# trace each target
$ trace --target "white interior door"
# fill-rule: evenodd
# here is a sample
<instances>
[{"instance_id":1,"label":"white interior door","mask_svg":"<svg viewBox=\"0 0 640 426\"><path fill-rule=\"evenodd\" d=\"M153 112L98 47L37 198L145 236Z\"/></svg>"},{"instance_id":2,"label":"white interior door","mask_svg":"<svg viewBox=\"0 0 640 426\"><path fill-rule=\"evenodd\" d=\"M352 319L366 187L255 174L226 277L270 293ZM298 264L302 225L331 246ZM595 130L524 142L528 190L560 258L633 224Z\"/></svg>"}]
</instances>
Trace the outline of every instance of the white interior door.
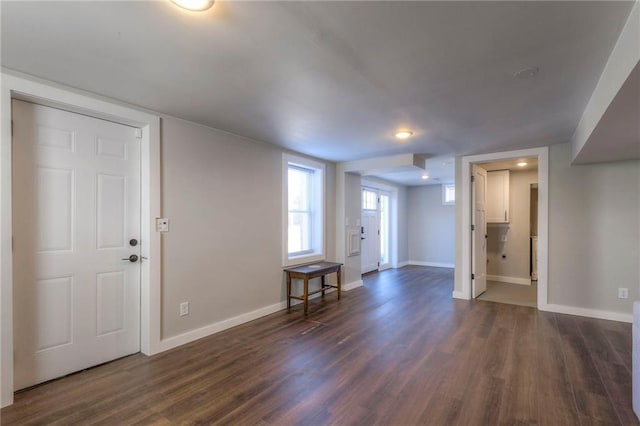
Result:
<instances>
[{"instance_id":1,"label":"white interior door","mask_svg":"<svg viewBox=\"0 0 640 426\"><path fill-rule=\"evenodd\" d=\"M134 128L57 109L15 100L12 104L14 133L13 142L13 237L15 389L19 389L140 351L140 261L121 260L133 255L140 256L140 143Z\"/></svg>"},{"instance_id":2,"label":"white interior door","mask_svg":"<svg viewBox=\"0 0 640 426\"><path fill-rule=\"evenodd\" d=\"M474 165L472 174L474 181L472 185L473 227L472 234L472 272L473 276L472 285L472 290L473 298L477 297L486 291L487 255L486 203L487 199L487 172L483 169Z\"/></svg>"},{"instance_id":3,"label":"white interior door","mask_svg":"<svg viewBox=\"0 0 640 426\"><path fill-rule=\"evenodd\" d=\"M369 189L362 189L363 199L361 221L362 230L361 253L361 259L362 273L378 270L380 258L379 223L379 200L378 193Z\"/></svg>"}]
</instances>

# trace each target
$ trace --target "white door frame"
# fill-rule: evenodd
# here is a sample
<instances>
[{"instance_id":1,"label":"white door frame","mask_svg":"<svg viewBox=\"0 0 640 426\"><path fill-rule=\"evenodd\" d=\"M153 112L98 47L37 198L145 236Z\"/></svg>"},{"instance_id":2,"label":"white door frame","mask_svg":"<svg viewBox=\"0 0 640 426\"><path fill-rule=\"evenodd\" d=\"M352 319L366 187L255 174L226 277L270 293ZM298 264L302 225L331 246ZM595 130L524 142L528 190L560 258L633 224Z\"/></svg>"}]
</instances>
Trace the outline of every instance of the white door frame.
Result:
<instances>
[{"instance_id":1,"label":"white door frame","mask_svg":"<svg viewBox=\"0 0 640 426\"><path fill-rule=\"evenodd\" d=\"M361 188L364 187L386 192L390 195L390 210L389 214L390 226L389 232L390 244L390 258L389 260L391 269L400 267L398 260L398 188L362 177L361 180Z\"/></svg>"},{"instance_id":2,"label":"white door frame","mask_svg":"<svg viewBox=\"0 0 640 426\"><path fill-rule=\"evenodd\" d=\"M472 164L494 161L529 157L536 157L538 161L538 261L538 281L537 304L538 309L548 311L548 207L549 185L549 160L548 147L537 148L462 157L461 195L462 211L462 225L461 239L462 261L461 267L462 281L462 287L460 292L454 291L453 297L469 300L471 299L471 190L470 180Z\"/></svg>"},{"instance_id":3,"label":"white door frame","mask_svg":"<svg viewBox=\"0 0 640 426\"><path fill-rule=\"evenodd\" d=\"M12 226L12 171L11 98L20 99L137 127L142 128L141 153L141 252L147 259L141 265L141 351L148 356L160 351L161 331L160 326L161 316L161 253L160 236L155 230L155 218L160 217L160 117L92 96L80 91L61 86L7 73L3 71L1 75L0 110L0 302L1 337L0 342L0 406L4 407L13 403L13 325Z\"/></svg>"},{"instance_id":4,"label":"white door frame","mask_svg":"<svg viewBox=\"0 0 640 426\"><path fill-rule=\"evenodd\" d=\"M380 200L378 207L379 223L379 227L382 231L382 218L381 214L382 210L382 196L388 197L389 201L388 209L387 214L387 223L388 254L388 259L387 263L381 263L379 266L378 271L383 271L392 268L392 244L393 246L392 237L392 231L393 219L392 221L393 213L394 196L391 191L383 189L378 189L378 193ZM383 236L381 232L380 237L380 243Z\"/></svg>"}]
</instances>

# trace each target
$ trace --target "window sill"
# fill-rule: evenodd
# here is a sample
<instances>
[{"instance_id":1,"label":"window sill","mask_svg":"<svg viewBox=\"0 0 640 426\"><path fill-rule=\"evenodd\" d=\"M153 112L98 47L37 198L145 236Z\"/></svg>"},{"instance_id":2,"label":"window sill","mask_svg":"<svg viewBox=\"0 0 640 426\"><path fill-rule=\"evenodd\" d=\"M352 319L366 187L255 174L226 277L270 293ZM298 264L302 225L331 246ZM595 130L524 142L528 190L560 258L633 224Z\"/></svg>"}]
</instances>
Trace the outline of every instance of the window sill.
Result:
<instances>
[{"instance_id":1,"label":"window sill","mask_svg":"<svg viewBox=\"0 0 640 426\"><path fill-rule=\"evenodd\" d=\"M320 253L311 254L293 257L285 260L283 267L287 267L298 266L306 264L325 260L324 254Z\"/></svg>"}]
</instances>

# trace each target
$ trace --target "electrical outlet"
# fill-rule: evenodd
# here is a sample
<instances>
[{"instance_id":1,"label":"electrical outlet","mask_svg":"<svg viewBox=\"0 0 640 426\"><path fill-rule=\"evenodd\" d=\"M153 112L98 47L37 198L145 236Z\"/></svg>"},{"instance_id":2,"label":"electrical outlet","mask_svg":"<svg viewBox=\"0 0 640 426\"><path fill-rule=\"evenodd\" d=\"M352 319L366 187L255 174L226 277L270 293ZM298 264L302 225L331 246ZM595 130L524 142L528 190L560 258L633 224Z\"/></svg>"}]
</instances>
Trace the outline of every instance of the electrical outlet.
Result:
<instances>
[{"instance_id":1,"label":"electrical outlet","mask_svg":"<svg viewBox=\"0 0 640 426\"><path fill-rule=\"evenodd\" d=\"M180 305L180 316L185 316L189 315L189 302L182 302Z\"/></svg>"},{"instance_id":2,"label":"electrical outlet","mask_svg":"<svg viewBox=\"0 0 640 426\"><path fill-rule=\"evenodd\" d=\"M618 298L623 299L627 299L628 297L628 289L626 288L618 288Z\"/></svg>"}]
</instances>

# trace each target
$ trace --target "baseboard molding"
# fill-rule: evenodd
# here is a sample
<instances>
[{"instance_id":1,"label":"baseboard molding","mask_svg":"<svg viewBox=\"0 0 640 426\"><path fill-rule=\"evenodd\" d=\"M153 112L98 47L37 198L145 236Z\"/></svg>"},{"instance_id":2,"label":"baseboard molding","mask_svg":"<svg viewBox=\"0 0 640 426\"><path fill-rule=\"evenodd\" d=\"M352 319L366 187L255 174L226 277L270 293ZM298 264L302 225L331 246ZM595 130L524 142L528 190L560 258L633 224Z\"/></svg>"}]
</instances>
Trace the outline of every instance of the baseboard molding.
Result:
<instances>
[{"instance_id":1,"label":"baseboard molding","mask_svg":"<svg viewBox=\"0 0 640 426\"><path fill-rule=\"evenodd\" d=\"M531 278L524 278L504 276L491 275L487 275L485 279L492 281L508 283L522 285L531 285Z\"/></svg>"},{"instance_id":2,"label":"baseboard molding","mask_svg":"<svg viewBox=\"0 0 640 426\"><path fill-rule=\"evenodd\" d=\"M448 268L452 269L455 268L455 264L451 263L431 262L418 261L412 260L410 260L407 262L409 265L422 266L436 267L443 268Z\"/></svg>"},{"instance_id":3,"label":"baseboard molding","mask_svg":"<svg viewBox=\"0 0 640 426\"><path fill-rule=\"evenodd\" d=\"M463 292L459 291L453 291L452 293L452 297L456 299L469 300L468 298L464 296Z\"/></svg>"},{"instance_id":4,"label":"baseboard molding","mask_svg":"<svg viewBox=\"0 0 640 426\"><path fill-rule=\"evenodd\" d=\"M409 262L407 261L403 261L405 262L401 262L397 264L393 267L397 269L402 268L409 265Z\"/></svg>"},{"instance_id":5,"label":"baseboard molding","mask_svg":"<svg viewBox=\"0 0 640 426\"><path fill-rule=\"evenodd\" d=\"M286 309L287 305L286 300L278 303L224 320L174 336L161 340L158 353L163 352L220 332L282 310ZM359 280L342 286L342 291L348 291L363 286L363 281ZM303 301L292 300L292 307ZM310 297L310 300L321 296L319 293ZM325 293L331 293L336 289L330 289Z\"/></svg>"},{"instance_id":6,"label":"baseboard molding","mask_svg":"<svg viewBox=\"0 0 640 426\"><path fill-rule=\"evenodd\" d=\"M246 313L218 322L171 337L161 340L159 347L159 352L161 352L183 345L208 336L262 317L287 308L286 300L281 302L271 305Z\"/></svg>"},{"instance_id":7,"label":"baseboard molding","mask_svg":"<svg viewBox=\"0 0 640 426\"><path fill-rule=\"evenodd\" d=\"M585 308L554 304L548 304L537 307L540 310L563 314L573 315L599 319L615 321L629 323L633 323L633 315L624 313Z\"/></svg>"},{"instance_id":8,"label":"baseboard molding","mask_svg":"<svg viewBox=\"0 0 640 426\"><path fill-rule=\"evenodd\" d=\"M363 280L360 280L356 281L343 285L342 288L343 291L348 291L363 286Z\"/></svg>"}]
</instances>

